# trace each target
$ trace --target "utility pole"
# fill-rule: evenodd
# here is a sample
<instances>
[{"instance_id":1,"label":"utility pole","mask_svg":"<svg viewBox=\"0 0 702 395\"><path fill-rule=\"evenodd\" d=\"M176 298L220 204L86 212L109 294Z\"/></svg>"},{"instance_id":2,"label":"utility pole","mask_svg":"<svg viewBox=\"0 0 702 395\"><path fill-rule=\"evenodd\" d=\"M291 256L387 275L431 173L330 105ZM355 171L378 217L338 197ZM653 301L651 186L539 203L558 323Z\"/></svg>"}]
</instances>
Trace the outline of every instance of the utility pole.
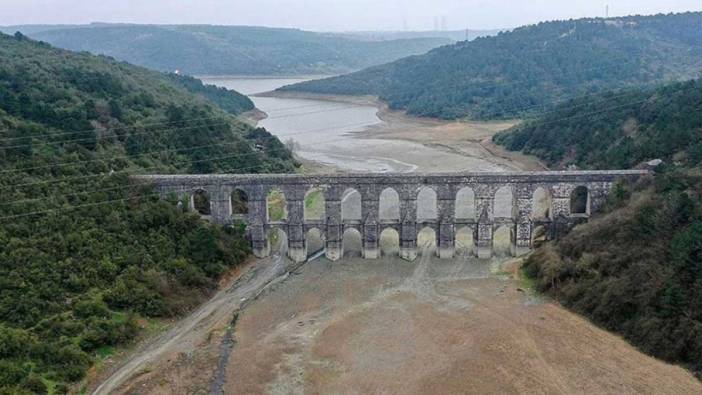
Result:
<instances>
[{"instance_id":1,"label":"utility pole","mask_svg":"<svg viewBox=\"0 0 702 395\"><path fill-rule=\"evenodd\" d=\"M605 17L608 18L609 18L609 6L607 3L606 8Z\"/></svg>"}]
</instances>

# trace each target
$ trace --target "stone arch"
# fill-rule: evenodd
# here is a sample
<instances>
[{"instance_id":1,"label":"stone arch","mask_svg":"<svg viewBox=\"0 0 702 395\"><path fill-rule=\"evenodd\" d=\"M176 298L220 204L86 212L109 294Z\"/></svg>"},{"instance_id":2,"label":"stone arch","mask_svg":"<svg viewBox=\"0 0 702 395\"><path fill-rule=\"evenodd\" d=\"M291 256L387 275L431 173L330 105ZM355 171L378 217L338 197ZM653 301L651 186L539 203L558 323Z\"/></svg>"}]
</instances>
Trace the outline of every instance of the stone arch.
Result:
<instances>
[{"instance_id":1,"label":"stone arch","mask_svg":"<svg viewBox=\"0 0 702 395\"><path fill-rule=\"evenodd\" d=\"M386 188L381 193L379 199L379 209L378 213L380 221L400 221L400 202L399 195L395 189L391 188Z\"/></svg>"},{"instance_id":2,"label":"stone arch","mask_svg":"<svg viewBox=\"0 0 702 395\"><path fill-rule=\"evenodd\" d=\"M285 255L288 251L288 236L284 230L276 227L269 230L267 236L269 250L271 254L278 254Z\"/></svg>"},{"instance_id":3,"label":"stone arch","mask_svg":"<svg viewBox=\"0 0 702 395\"><path fill-rule=\"evenodd\" d=\"M303 217L306 221L310 220L315 221L324 220L326 216L326 201L324 195L324 189L320 187L315 187L307 191L304 198L304 202Z\"/></svg>"},{"instance_id":4,"label":"stone arch","mask_svg":"<svg viewBox=\"0 0 702 395\"><path fill-rule=\"evenodd\" d=\"M475 194L472 188L464 187L458 191L456 196L455 209L455 219L476 219L475 198Z\"/></svg>"},{"instance_id":5,"label":"stone arch","mask_svg":"<svg viewBox=\"0 0 702 395\"><path fill-rule=\"evenodd\" d=\"M230 194L230 198L229 202L230 206L230 211L231 215L237 216L242 215L247 215L249 212L249 201L248 194L244 191L237 188Z\"/></svg>"},{"instance_id":6,"label":"stone arch","mask_svg":"<svg viewBox=\"0 0 702 395\"><path fill-rule=\"evenodd\" d=\"M435 190L429 187L422 187L418 192L416 201L417 207L417 221L418 223L430 221L434 221L438 218L437 199L437 194Z\"/></svg>"},{"instance_id":7,"label":"stone arch","mask_svg":"<svg viewBox=\"0 0 702 395\"><path fill-rule=\"evenodd\" d=\"M353 228L349 228L344 231L342 239L342 245L344 256L362 256L363 248L362 234L357 229Z\"/></svg>"},{"instance_id":8,"label":"stone arch","mask_svg":"<svg viewBox=\"0 0 702 395\"><path fill-rule=\"evenodd\" d=\"M277 188L273 188L268 194L266 200L266 209L268 221L272 222L283 221L288 220L288 215L287 202L286 197L283 191Z\"/></svg>"},{"instance_id":9,"label":"stone arch","mask_svg":"<svg viewBox=\"0 0 702 395\"><path fill-rule=\"evenodd\" d=\"M577 187L571 192L570 199L570 210L571 214L589 214L589 206L590 196L588 188L582 185Z\"/></svg>"},{"instance_id":10,"label":"stone arch","mask_svg":"<svg viewBox=\"0 0 702 395\"><path fill-rule=\"evenodd\" d=\"M341 202L341 213L342 221L362 221L362 198L360 193L356 189L350 188L342 193Z\"/></svg>"},{"instance_id":11,"label":"stone arch","mask_svg":"<svg viewBox=\"0 0 702 395\"><path fill-rule=\"evenodd\" d=\"M305 239L306 243L307 257L309 257L319 252L325 248L325 237L323 233L320 229L315 227L309 230L306 234Z\"/></svg>"},{"instance_id":12,"label":"stone arch","mask_svg":"<svg viewBox=\"0 0 702 395\"><path fill-rule=\"evenodd\" d=\"M400 240L399 233L393 228L386 228L380 233L379 244L382 256L399 256L400 252Z\"/></svg>"},{"instance_id":13,"label":"stone arch","mask_svg":"<svg viewBox=\"0 0 702 395\"><path fill-rule=\"evenodd\" d=\"M532 196L532 219L544 219L550 217L551 205L551 201L552 201L550 192L546 188L542 187L538 187L534 192Z\"/></svg>"},{"instance_id":14,"label":"stone arch","mask_svg":"<svg viewBox=\"0 0 702 395\"><path fill-rule=\"evenodd\" d=\"M474 245L474 230L467 226L465 226L457 230L455 234L455 251L457 256L468 257L473 255Z\"/></svg>"},{"instance_id":15,"label":"stone arch","mask_svg":"<svg viewBox=\"0 0 702 395\"><path fill-rule=\"evenodd\" d=\"M191 208L195 211L199 213L200 215L207 216L211 215L211 199L209 194L206 190L202 189L197 189L192 193L191 198Z\"/></svg>"},{"instance_id":16,"label":"stone arch","mask_svg":"<svg viewBox=\"0 0 702 395\"><path fill-rule=\"evenodd\" d=\"M494 198L494 218L513 218L514 204L513 194L511 186L503 186L496 191Z\"/></svg>"},{"instance_id":17,"label":"stone arch","mask_svg":"<svg viewBox=\"0 0 702 395\"><path fill-rule=\"evenodd\" d=\"M436 232L433 228L429 227L424 227L418 232L417 239L417 246L419 250L423 255L426 250L426 253L430 254L436 251L437 243L437 236Z\"/></svg>"},{"instance_id":18,"label":"stone arch","mask_svg":"<svg viewBox=\"0 0 702 395\"><path fill-rule=\"evenodd\" d=\"M502 225L496 229L493 233L493 252L495 256L502 257L506 257L511 255L512 244L513 234L513 228L507 225Z\"/></svg>"}]
</instances>

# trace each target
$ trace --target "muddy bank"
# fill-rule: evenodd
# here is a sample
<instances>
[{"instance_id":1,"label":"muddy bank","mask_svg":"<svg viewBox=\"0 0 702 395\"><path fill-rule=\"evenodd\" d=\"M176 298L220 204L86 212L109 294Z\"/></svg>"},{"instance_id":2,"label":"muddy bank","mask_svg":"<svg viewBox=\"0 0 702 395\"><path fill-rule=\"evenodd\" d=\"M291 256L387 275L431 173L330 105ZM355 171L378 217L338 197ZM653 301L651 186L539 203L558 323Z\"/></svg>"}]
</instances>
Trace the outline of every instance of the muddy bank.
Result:
<instances>
[{"instance_id":1,"label":"muddy bank","mask_svg":"<svg viewBox=\"0 0 702 395\"><path fill-rule=\"evenodd\" d=\"M374 152L374 156L383 156L412 163L417 171L492 171L496 170L533 171L548 169L545 165L534 157L508 151L492 143L492 136L517 124L519 120L509 121L479 122L467 121L448 121L436 119L413 117L401 111L390 110L385 103L372 96L357 96L325 95L302 93L273 91L255 96L313 100L376 107L378 117L382 122L359 131L349 133L357 139L368 142L367 149ZM421 156L412 155L412 150L397 152L397 147L389 144L384 150L378 141L389 141L421 144L426 149Z\"/></svg>"}]
</instances>

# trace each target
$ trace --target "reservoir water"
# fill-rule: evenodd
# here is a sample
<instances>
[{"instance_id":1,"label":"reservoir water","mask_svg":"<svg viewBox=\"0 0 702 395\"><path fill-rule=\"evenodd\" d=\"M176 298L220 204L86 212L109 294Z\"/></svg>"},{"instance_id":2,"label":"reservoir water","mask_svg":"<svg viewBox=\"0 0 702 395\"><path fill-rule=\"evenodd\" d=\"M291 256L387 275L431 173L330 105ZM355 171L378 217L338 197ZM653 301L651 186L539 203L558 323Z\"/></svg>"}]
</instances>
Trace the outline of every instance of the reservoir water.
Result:
<instances>
[{"instance_id":1,"label":"reservoir water","mask_svg":"<svg viewBox=\"0 0 702 395\"><path fill-rule=\"evenodd\" d=\"M336 167L344 171L373 172L454 171L471 169L476 170L491 171L502 170L500 166L481 160L468 158L407 141L362 138L358 138L352 134L383 123L377 116L378 108L374 106L306 99L251 96L257 108L266 113L268 117L257 124L280 138L282 142L294 141L297 155L305 159ZM274 90L282 86L308 80L315 77L302 78L244 77L207 76L201 78L205 83L232 89L247 95L253 95Z\"/></svg>"}]
</instances>

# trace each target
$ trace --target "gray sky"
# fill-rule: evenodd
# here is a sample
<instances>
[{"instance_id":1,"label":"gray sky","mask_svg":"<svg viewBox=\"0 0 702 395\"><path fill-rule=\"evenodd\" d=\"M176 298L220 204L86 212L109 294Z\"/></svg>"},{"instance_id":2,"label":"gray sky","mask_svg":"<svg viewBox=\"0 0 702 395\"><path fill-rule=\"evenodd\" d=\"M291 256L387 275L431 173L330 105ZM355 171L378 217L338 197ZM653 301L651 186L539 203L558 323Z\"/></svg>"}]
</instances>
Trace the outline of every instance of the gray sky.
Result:
<instances>
[{"instance_id":1,"label":"gray sky","mask_svg":"<svg viewBox=\"0 0 702 395\"><path fill-rule=\"evenodd\" d=\"M26 24L112 22L153 23L190 23L292 27L310 30L336 31L351 30L403 30L405 26L412 30L428 30L443 23L447 29L479 29L511 27L547 20L577 18L588 16L604 16L606 4L610 5L610 15L649 14L663 12L702 11L702 0L0 0L0 25Z\"/></svg>"}]
</instances>

